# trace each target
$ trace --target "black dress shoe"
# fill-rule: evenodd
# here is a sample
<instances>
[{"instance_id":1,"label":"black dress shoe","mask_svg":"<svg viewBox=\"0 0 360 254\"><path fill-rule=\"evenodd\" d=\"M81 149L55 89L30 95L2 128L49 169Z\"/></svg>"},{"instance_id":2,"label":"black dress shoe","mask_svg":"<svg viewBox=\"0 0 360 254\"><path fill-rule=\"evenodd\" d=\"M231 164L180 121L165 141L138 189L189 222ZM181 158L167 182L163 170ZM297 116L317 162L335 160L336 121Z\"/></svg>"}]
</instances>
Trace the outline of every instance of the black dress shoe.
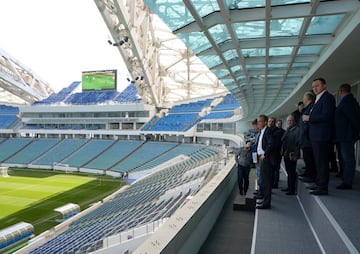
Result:
<instances>
[{"instance_id":1,"label":"black dress shoe","mask_svg":"<svg viewBox=\"0 0 360 254\"><path fill-rule=\"evenodd\" d=\"M263 202L264 201L258 200L256 201L256 205L261 205Z\"/></svg>"},{"instance_id":2,"label":"black dress shoe","mask_svg":"<svg viewBox=\"0 0 360 254\"><path fill-rule=\"evenodd\" d=\"M281 191L286 192L290 191L289 190L288 188L282 188Z\"/></svg>"},{"instance_id":3,"label":"black dress shoe","mask_svg":"<svg viewBox=\"0 0 360 254\"><path fill-rule=\"evenodd\" d=\"M352 189L352 185L344 183L341 184L336 187L336 189L344 190L348 189Z\"/></svg>"},{"instance_id":4,"label":"black dress shoe","mask_svg":"<svg viewBox=\"0 0 360 254\"><path fill-rule=\"evenodd\" d=\"M311 186L307 186L306 189L313 190L317 190L318 189L317 185L309 185Z\"/></svg>"},{"instance_id":5,"label":"black dress shoe","mask_svg":"<svg viewBox=\"0 0 360 254\"><path fill-rule=\"evenodd\" d=\"M254 199L263 199L263 195L256 195L255 194Z\"/></svg>"},{"instance_id":6,"label":"black dress shoe","mask_svg":"<svg viewBox=\"0 0 360 254\"><path fill-rule=\"evenodd\" d=\"M258 191L254 191L253 194L254 195L258 195Z\"/></svg>"},{"instance_id":7,"label":"black dress shoe","mask_svg":"<svg viewBox=\"0 0 360 254\"><path fill-rule=\"evenodd\" d=\"M341 173L337 173L336 176L336 177L340 178L343 177L343 174Z\"/></svg>"},{"instance_id":8,"label":"black dress shoe","mask_svg":"<svg viewBox=\"0 0 360 254\"><path fill-rule=\"evenodd\" d=\"M263 205L258 205L257 204L256 209L269 209L272 207L269 205L265 205L261 204Z\"/></svg>"},{"instance_id":9,"label":"black dress shoe","mask_svg":"<svg viewBox=\"0 0 360 254\"><path fill-rule=\"evenodd\" d=\"M310 192L310 194L315 195L328 195L328 191L327 190L317 189L318 190L314 190Z\"/></svg>"},{"instance_id":10,"label":"black dress shoe","mask_svg":"<svg viewBox=\"0 0 360 254\"><path fill-rule=\"evenodd\" d=\"M295 195L295 192L293 192L289 191L289 192L284 193L287 195Z\"/></svg>"}]
</instances>

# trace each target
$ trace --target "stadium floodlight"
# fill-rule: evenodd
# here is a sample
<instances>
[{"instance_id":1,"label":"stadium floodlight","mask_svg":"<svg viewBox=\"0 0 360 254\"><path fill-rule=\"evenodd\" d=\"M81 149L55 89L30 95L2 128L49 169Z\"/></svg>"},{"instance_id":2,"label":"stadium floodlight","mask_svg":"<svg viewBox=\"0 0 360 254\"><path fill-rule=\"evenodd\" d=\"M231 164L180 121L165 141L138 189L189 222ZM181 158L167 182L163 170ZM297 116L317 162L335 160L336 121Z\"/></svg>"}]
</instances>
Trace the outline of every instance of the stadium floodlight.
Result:
<instances>
[{"instance_id":1,"label":"stadium floodlight","mask_svg":"<svg viewBox=\"0 0 360 254\"><path fill-rule=\"evenodd\" d=\"M115 46L120 46L124 45L124 44L129 42L129 38L128 36L124 36L123 39L122 39L118 42L112 42L109 38L108 42L110 45Z\"/></svg>"}]
</instances>

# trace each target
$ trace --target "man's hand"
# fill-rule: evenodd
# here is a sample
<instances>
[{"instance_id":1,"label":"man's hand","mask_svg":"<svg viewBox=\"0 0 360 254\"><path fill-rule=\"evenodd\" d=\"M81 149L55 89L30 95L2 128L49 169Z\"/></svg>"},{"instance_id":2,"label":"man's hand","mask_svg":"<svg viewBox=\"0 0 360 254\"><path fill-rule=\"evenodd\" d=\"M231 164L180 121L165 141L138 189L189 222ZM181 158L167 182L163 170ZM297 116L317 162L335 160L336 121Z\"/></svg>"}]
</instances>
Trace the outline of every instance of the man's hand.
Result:
<instances>
[{"instance_id":1,"label":"man's hand","mask_svg":"<svg viewBox=\"0 0 360 254\"><path fill-rule=\"evenodd\" d=\"M309 120L309 115L303 115L302 118L304 122L308 122Z\"/></svg>"},{"instance_id":2,"label":"man's hand","mask_svg":"<svg viewBox=\"0 0 360 254\"><path fill-rule=\"evenodd\" d=\"M260 160L264 160L265 158L264 154L263 153L260 157Z\"/></svg>"}]
</instances>

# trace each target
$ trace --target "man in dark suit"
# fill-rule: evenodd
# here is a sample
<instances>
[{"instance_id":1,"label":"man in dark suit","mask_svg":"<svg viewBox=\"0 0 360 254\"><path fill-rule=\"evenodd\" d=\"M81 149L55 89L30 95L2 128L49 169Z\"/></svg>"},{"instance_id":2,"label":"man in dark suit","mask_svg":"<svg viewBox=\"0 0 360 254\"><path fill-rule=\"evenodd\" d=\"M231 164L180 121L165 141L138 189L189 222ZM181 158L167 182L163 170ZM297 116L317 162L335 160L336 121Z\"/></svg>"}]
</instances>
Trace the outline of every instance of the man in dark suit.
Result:
<instances>
[{"instance_id":1,"label":"man in dark suit","mask_svg":"<svg viewBox=\"0 0 360 254\"><path fill-rule=\"evenodd\" d=\"M314 105L309 115L302 115L303 121L309 123L309 137L312 144L317 171L316 184L309 193L315 195L328 195L329 171L329 147L332 141L334 129L334 123L335 101L334 96L329 93L326 89L327 89L326 81L322 78L317 78L312 83L312 88L316 98Z\"/></svg>"},{"instance_id":2,"label":"man in dark suit","mask_svg":"<svg viewBox=\"0 0 360 254\"><path fill-rule=\"evenodd\" d=\"M268 117L268 128L270 128L273 134L274 148L274 159L275 157L274 165L272 165L273 170L272 175L272 186L273 190L278 188L279 178L280 166L282 157L281 154L282 141L281 140L285 130L279 128L275 125L276 121L276 118L272 117Z\"/></svg>"},{"instance_id":3,"label":"man in dark suit","mask_svg":"<svg viewBox=\"0 0 360 254\"><path fill-rule=\"evenodd\" d=\"M342 84L339 89L340 102L338 106L335 111L335 128L336 140L340 145L340 152L343 159L342 161L344 170L343 174L342 183L336 187L338 189L352 189L352 185L354 177L356 163L355 158L354 144L359 137L360 127L360 109L359 104L351 93L351 86L348 84Z\"/></svg>"},{"instance_id":4,"label":"man in dark suit","mask_svg":"<svg viewBox=\"0 0 360 254\"><path fill-rule=\"evenodd\" d=\"M268 117L264 115L260 115L257 119L258 125L261 130L260 131L259 137L256 144L257 150L258 159L261 173L263 189L264 193L263 194L263 201L261 205L256 206L257 209L267 209L271 208L271 202L272 180L272 166L275 162L274 153L273 139L273 135L270 128L267 127Z\"/></svg>"}]
</instances>

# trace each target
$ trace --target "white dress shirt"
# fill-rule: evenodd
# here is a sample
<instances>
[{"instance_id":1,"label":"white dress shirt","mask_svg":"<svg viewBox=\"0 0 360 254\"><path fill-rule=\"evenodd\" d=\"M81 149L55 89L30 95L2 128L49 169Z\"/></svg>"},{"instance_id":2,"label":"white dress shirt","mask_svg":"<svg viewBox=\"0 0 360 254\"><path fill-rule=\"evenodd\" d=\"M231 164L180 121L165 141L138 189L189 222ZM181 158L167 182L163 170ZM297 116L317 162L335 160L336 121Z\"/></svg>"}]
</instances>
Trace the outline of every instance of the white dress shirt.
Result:
<instances>
[{"instance_id":1,"label":"white dress shirt","mask_svg":"<svg viewBox=\"0 0 360 254\"><path fill-rule=\"evenodd\" d=\"M264 133L267 127L266 126L262 129L261 129L259 138L258 143L257 149L257 153L259 156L265 154L265 152L262 147L262 141Z\"/></svg>"}]
</instances>

